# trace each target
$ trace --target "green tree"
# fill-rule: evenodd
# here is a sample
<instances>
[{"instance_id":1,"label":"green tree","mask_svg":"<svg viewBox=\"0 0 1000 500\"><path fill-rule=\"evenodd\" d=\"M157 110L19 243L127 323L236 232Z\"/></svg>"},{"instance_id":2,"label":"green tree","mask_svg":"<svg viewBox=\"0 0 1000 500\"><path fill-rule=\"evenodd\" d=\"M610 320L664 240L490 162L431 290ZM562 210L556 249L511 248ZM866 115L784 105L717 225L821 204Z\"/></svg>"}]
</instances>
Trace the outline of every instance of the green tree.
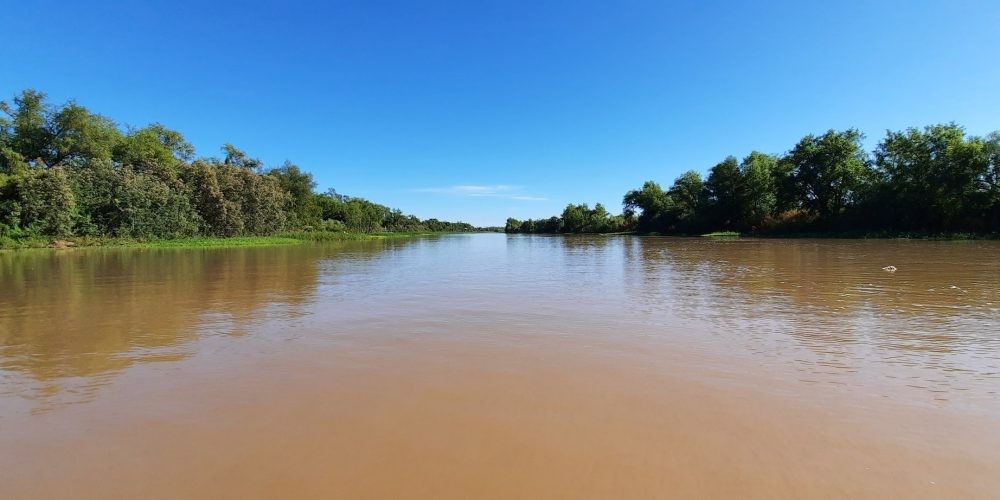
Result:
<instances>
[{"instance_id":1,"label":"green tree","mask_svg":"<svg viewBox=\"0 0 1000 500\"><path fill-rule=\"evenodd\" d=\"M554 216L543 221L533 222L530 224L535 231L548 234L554 234L563 233L565 230L563 220L561 217Z\"/></svg>"},{"instance_id":2,"label":"green tree","mask_svg":"<svg viewBox=\"0 0 1000 500\"><path fill-rule=\"evenodd\" d=\"M668 192L673 203L673 208L668 218L669 222L682 232L692 232L703 229L702 218L702 212L706 204L704 184L701 175L694 170L690 170L678 177Z\"/></svg>"},{"instance_id":3,"label":"green tree","mask_svg":"<svg viewBox=\"0 0 1000 500\"><path fill-rule=\"evenodd\" d=\"M594 208L588 215L588 224L585 232L598 233L612 232L614 230L610 215L602 203L596 203Z\"/></svg>"},{"instance_id":4,"label":"green tree","mask_svg":"<svg viewBox=\"0 0 1000 500\"><path fill-rule=\"evenodd\" d=\"M153 124L143 128L130 130L115 147L112 152L112 157L115 162L121 165L129 165L139 167L172 167L180 162L189 160L194 155L194 147L186 141L183 135L160 124Z\"/></svg>"},{"instance_id":5,"label":"green tree","mask_svg":"<svg viewBox=\"0 0 1000 500\"><path fill-rule=\"evenodd\" d=\"M249 157L244 151L240 150L231 144L226 143L222 148L225 155L223 162L225 165L229 165L255 171L260 171L263 167L263 162L258 159Z\"/></svg>"},{"instance_id":6,"label":"green tree","mask_svg":"<svg viewBox=\"0 0 1000 500\"><path fill-rule=\"evenodd\" d=\"M321 220L334 220L345 221L345 216L344 212L345 208L345 200L335 196L336 192L332 190L325 193L316 195L313 202L318 206Z\"/></svg>"},{"instance_id":7,"label":"green tree","mask_svg":"<svg viewBox=\"0 0 1000 500\"><path fill-rule=\"evenodd\" d=\"M638 209L638 230L648 232L666 230L665 217L674 210L673 199L656 182L646 181L641 189L629 191L623 198L623 210L627 216L634 216Z\"/></svg>"},{"instance_id":8,"label":"green tree","mask_svg":"<svg viewBox=\"0 0 1000 500\"><path fill-rule=\"evenodd\" d=\"M52 162L53 158L51 145L52 141L52 133L48 126L49 117L52 113L51 108L45 101L46 97L44 93L28 89L13 98L13 104L5 102L0 103L0 110L8 117L4 121L4 128L8 129L5 147L17 153L21 159L33 163L37 160L41 160L47 164Z\"/></svg>"},{"instance_id":9,"label":"green tree","mask_svg":"<svg viewBox=\"0 0 1000 500\"><path fill-rule=\"evenodd\" d=\"M165 180L153 173L128 166L118 167L106 160L90 162L73 170L75 178L75 189L80 213L77 234L88 234L137 238L172 238L195 235L199 232L201 220L182 185Z\"/></svg>"},{"instance_id":10,"label":"green tree","mask_svg":"<svg viewBox=\"0 0 1000 500\"><path fill-rule=\"evenodd\" d=\"M16 190L19 204L20 226L39 233L54 236L65 236L71 234L76 216L76 202L68 174L65 168L58 167L49 169L32 169L16 181Z\"/></svg>"},{"instance_id":11,"label":"green tree","mask_svg":"<svg viewBox=\"0 0 1000 500\"><path fill-rule=\"evenodd\" d=\"M778 197L778 159L771 155L754 151L744 158L740 166L741 174L744 181L744 189L742 193L743 221L747 227L758 227L762 225L765 219L776 212Z\"/></svg>"},{"instance_id":12,"label":"green tree","mask_svg":"<svg viewBox=\"0 0 1000 500\"><path fill-rule=\"evenodd\" d=\"M472 230L469 224L434 220L425 222L382 205L337 194L317 195L311 175L290 162L263 175L261 162L230 144L223 145L224 159L203 159L191 161L195 150L180 133L157 123L123 133L114 122L73 102L60 106L50 106L42 93L27 89L8 102L0 102L0 236L7 238L39 233L53 235L99 235L144 238L174 237L198 234L225 236L274 233L289 227L303 228L318 223L319 227L373 232L388 229L393 231L435 229L453 231Z\"/></svg>"},{"instance_id":13,"label":"green tree","mask_svg":"<svg viewBox=\"0 0 1000 500\"><path fill-rule=\"evenodd\" d=\"M191 194L192 201L203 222L203 233L221 236L233 236L242 233L244 225L239 210L239 204L227 198L224 190L225 179L220 180L219 174L221 169L217 166L205 161L198 160L192 163L186 174L186 181Z\"/></svg>"},{"instance_id":14,"label":"green tree","mask_svg":"<svg viewBox=\"0 0 1000 500\"><path fill-rule=\"evenodd\" d=\"M25 174L30 167L21 154L9 147L0 144L0 174Z\"/></svg>"},{"instance_id":15,"label":"green tree","mask_svg":"<svg viewBox=\"0 0 1000 500\"><path fill-rule=\"evenodd\" d=\"M313 195L313 190L316 185L311 174L302 170L296 165L287 160L282 166L271 170L268 174L277 179L279 185L288 195L288 210L292 215L295 225L302 225L315 224L320 220L321 210Z\"/></svg>"},{"instance_id":16,"label":"green tree","mask_svg":"<svg viewBox=\"0 0 1000 500\"><path fill-rule=\"evenodd\" d=\"M853 128L843 131L831 130L820 136L809 135L800 140L784 159L792 168L792 175L795 181L798 197L807 211L818 216L821 221L828 222L840 216L845 209L855 204L873 178L868 157L862 146L863 134Z\"/></svg>"},{"instance_id":17,"label":"green tree","mask_svg":"<svg viewBox=\"0 0 1000 500\"><path fill-rule=\"evenodd\" d=\"M92 113L83 107L71 102L53 113L50 126L51 154L46 161L52 164L74 163L109 160L115 147L124 139L114 122L102 116Z\"/></svg>"},{"instance_id":18,"label":"green tree","mask_svg":"<svg viewBox=\"0 0 1000 500\"><path fill-rule=\"evenodd\" d=\"M983 180L984 188L988 194L986 204L988 207L986 219L986 225L989 231L1000 231L1000 132L992 132L984 141L983 153L987 163L986 172Z\"/></svg>"},{"instance_id":19,"label":"green tree","mask_svg":"<svg viewBox=\"0 0 1000 500\"><path fill-rule=\"evenodd\" d=\"M730 156L711 168L708 177L705 182L706 198L706 210L710 225L715 229L733 229L744 217L743 202L745 198L745 189L743 176L737 158Z\"/></svg>"},{"instance_id":20,"label":"green tree","mask_svg":"<svg viewBox=\"0 0 1000 500\"><path fill-rule=\"evenodd\" d=\"M383 229L382 223L386 215L386 207L371 202L360 198L353 198L345 204L345 225L351 230L367 233L371 233L379 231Z\"/></svg>"},{"instance_id":21,"label":"green tree","mask_svg":"<svg viewBox=\"0 0 1000 500\"><path fill-rule=\"evenodd\" d=\"M589 221L589 208L587 204L573 205L575 204L568 204L562 214L563 230L568 233L583 233Z\"/></svg>"},{"instance_id":22,"label":"green tree","mask_svg":"<svg viewBox=\"0 0 1000 500\"><path fill-rule=\"evenodd\" d=\"M966 139L964 128L952 123L926 127L922 130L912 128L897 132L889 131L875 150L876 166L885 179L888 195L898 217L892 222L899 228L937 231L942 230L970 230L983 229L992 207L991 192L990 139L973 138Z\"/></svg>"}]
</instances>

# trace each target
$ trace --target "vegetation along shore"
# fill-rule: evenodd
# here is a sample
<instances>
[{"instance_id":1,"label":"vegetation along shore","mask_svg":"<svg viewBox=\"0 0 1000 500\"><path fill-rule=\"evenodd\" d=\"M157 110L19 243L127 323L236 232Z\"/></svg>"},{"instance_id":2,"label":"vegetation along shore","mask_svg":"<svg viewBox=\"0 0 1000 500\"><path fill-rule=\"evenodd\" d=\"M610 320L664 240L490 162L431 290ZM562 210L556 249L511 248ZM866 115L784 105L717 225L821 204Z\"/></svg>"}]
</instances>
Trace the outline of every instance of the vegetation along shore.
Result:
<instances>
[{"instance_id":1,"label":"vegetation along shore","mask_svg":"<svg viewBox=\"0 0 1000 500\"><path fill-rule=\"evenodd\" d=\"M651 234L701 235L715 233L787 236L886 237L995 238L1000 231L1000 131L984 137L968 136L962 126L952 123L888 132L870 154L863 146L864 134L854 129L805 136L782 156L754 151L740 161L732 155L710 168L706 179L694 169L679 176L667 190L652 180L624 195L622 215L611 215L603 205L569 204L560 216L537 220L507 219L505 230L509 233L610 233L628 231Z\"/></svg>"},{"instance_id":2,"label":"vegetation along shore","mask_svg":"<svg viewBox=\"0 0 1000 500\"><path fill-rule=\"evenodd\" d=\"M0 249L43 247L102 246L232 246L294 243L309 240L352 239L500 229L434 219L423 220L374 202L329 191L317 194L311 173L290 162L271 169L230 143L222 146L222 157L198 157L181 133L158 124L124 130L118 124L73 102L56 106L47 102L44 93L26 89L9 102L0 102ZM956 123L888 132L871 152L864 149L862 132L853 129L806 136L781 156L754 151L740 161L732 155L710 168L706 177L693 170L680 175L667 190L653 180L623 195L623 214L613 216L603 205L569 204L559 216L536 220L507 219L504 230L509 233L619 233L732 236L746 234L766 236L995 238L1000 232L1000 133L971 137Z\"/></svg>"},{"instance_id":3,"label":"vegetation along shore","mask_svg":"<svg viewBox=\"0 0 1000 500\"><path fill-rule=\"evenodd\" d=\"M408 236L444 232L468 232L480 230L467 223L420 218L361 198L342 195L334 190L316 194L312 174L289 162L272 169L229 143L222 147L222 157L196 157L194 148L181 133L159 124L125 130L113 121L74 102L52 106L41 91L25 90L8 102L0 102L0 248L96 246L232 246L293 243L308 240L354 239Z\"/></svg>"}]
</instances>

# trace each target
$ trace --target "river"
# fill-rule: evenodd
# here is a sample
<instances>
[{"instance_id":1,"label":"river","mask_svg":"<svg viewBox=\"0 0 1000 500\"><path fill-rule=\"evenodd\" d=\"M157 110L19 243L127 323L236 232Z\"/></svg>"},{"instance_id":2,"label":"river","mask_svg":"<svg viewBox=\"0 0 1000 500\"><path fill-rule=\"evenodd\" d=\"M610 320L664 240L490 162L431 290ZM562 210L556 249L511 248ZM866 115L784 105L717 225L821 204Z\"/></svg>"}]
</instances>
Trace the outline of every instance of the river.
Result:
<instances>
[{"instance_id":1,"label":"river","mask_svg":"<svg viewBox=\"0 0 1000 500\"><path fill-rule=\"evenodd\" d=\"M237 249L88 249L0 252L0 498L525 498L619 498L706 497L777 498L988 498L1000 491L1000 242L971 242L515 236L485 234Z\"/></svg>"}]
</instances>

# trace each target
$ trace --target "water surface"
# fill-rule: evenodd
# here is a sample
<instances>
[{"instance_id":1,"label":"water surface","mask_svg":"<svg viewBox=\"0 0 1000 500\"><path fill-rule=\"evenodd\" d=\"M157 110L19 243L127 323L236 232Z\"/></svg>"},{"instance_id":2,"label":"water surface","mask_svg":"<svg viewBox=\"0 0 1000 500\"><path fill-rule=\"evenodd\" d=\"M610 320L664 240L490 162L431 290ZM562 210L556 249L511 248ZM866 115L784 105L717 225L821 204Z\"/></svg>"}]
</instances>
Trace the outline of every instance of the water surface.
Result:
<instances>
[{"instance_id":1,"label":"water surface","mask_svg":"<svg viewBox=\"0 0 1000 500\"><path fill-rule=\"evenodd\" d=\"M0 252L0 498L215 497L595 497L734 496L745 497L990 497L1000 490L1000 248L997 242L769 240L460 235L434 238L264 248L87 250Z\"/></svg>"}]
</instances>

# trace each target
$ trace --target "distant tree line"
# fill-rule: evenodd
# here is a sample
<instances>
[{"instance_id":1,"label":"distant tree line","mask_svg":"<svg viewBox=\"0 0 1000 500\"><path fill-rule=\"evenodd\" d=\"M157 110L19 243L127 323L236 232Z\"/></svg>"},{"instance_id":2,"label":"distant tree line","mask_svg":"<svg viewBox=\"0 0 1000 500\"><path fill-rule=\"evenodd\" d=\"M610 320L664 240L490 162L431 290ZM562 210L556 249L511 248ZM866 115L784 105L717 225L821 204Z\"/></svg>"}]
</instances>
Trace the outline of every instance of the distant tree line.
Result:
<instances>
[{"instance_id":1,"label":"distant tree line","mask_svg":"<svg viewBox=\"0 0 1000 500\"><path fill-rule=\"evenodd\" d=\"M362 232L397 231L473 231L471 224L422 219L367 200L340 195L333 190L317 195L312 175L291 163L270 169L229 143L222 148L223 158L195 158L194 148L180 133L159 124L122 130L116 123L73 102L58 106L49 105L43 93L27 89L8 102L0 102L0 239L30 236L97 236L139 238L172 238L202 235L221 236L266 235L289 230L315 229Z\"/></svg>"},{"instance_id":2,"label":"distant tree line","mask_svg":"<svg viewBox=\"0 0 1000 500\"><path fill-rule=\"evenodd\" d=\"M629 230L632 226L631 221L627 216L610 214L602 204L597 203L592 210L587 204L569 204L560 216L556 216L546 219L520 221L516 219L509 218L504 229L506 233L543 233L547 234L562 233L611 233Z\"/></svg>"},{"instance_id":3,"label":"distant tree line","mask_svg":"<svg viewBox=\"0 0 1000 500\"><path fill-rule=\"evenodd\" d=\"M604 209L589 211L586 205L569 205L562 216L538 221L508 219L505 230L512 233L593 233L632 230L649 233L696 234L714 231L732 231L767 234L814 232L906 232L930 234L963 232L990 233L1000 232L1000 133L995 132L985 137L967 136L962 127L953 123L888 132L870 154L862 146L863 135L857 130L829 131L821 135L807 135L785 154L778 156L754 151L741 160L731 156L710 168L706 179L694 170L684 173L666 190L652 180L624 195L622 216L608 216Z\"/></svg>"}]
</instances>

